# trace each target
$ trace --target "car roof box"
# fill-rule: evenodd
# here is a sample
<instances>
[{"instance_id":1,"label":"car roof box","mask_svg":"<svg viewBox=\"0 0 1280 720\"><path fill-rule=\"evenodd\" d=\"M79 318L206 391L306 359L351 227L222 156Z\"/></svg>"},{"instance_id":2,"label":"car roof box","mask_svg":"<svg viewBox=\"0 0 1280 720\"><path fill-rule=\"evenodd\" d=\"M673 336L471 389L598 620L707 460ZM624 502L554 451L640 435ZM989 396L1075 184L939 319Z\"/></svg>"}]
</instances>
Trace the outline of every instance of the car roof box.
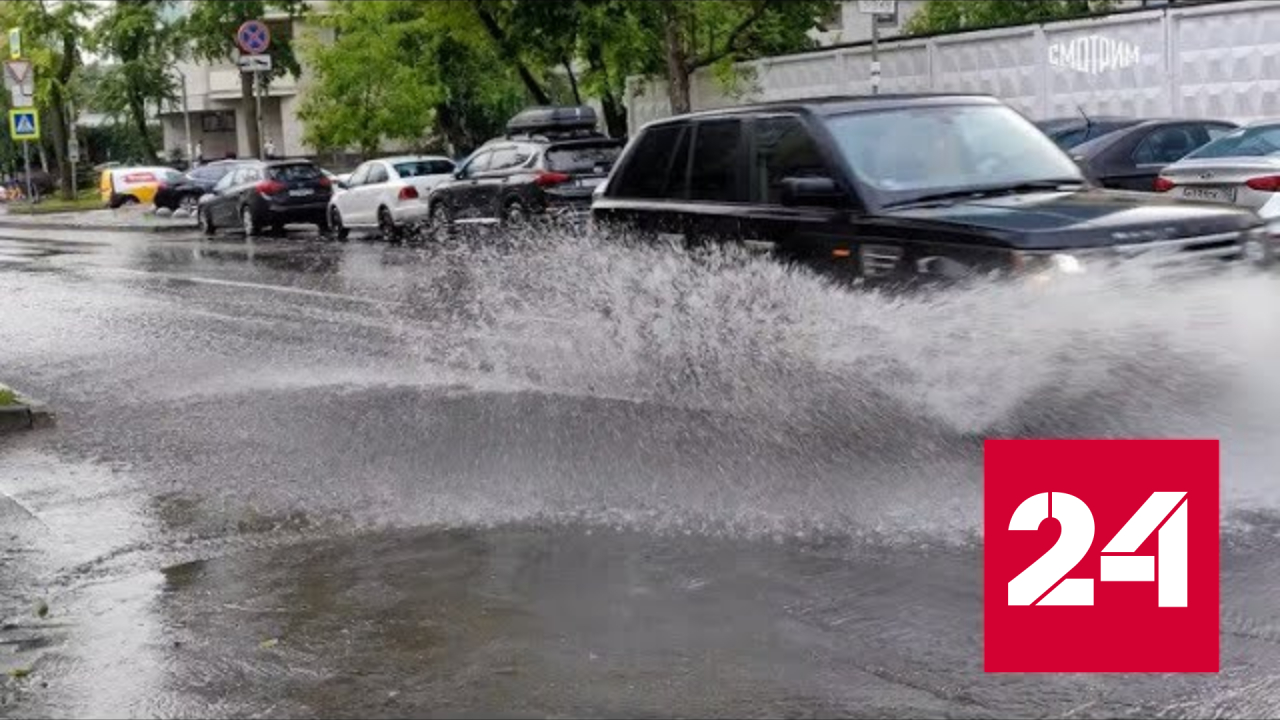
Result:
<instances>
[{"instance_id":1,"label":"car roof box","mask_svg":"<svg viewBox=\"0 0 1280 720\"><path fill-rule=\"evenodd\" d=\"M597 118L594 108L585 106L541 106L528 108L514 116L507 124L507 132L511 135L519 134L524 135L561 133L585 130L594 130L597 126Z\"/></svg>"}]
</instances>

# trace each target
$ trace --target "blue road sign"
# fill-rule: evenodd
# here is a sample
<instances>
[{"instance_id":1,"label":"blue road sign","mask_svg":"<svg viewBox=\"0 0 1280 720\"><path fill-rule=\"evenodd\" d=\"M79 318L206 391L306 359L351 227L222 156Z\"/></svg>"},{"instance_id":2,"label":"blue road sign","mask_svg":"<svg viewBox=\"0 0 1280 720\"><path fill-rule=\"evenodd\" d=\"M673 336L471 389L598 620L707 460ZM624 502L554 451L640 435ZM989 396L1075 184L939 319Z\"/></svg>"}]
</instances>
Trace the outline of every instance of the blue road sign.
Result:
<instances>
[{"instance_id":1,"label":"blue road sign","mask_svg":"<svg viewBox=\"0 0 1280 720\"><path fill-rule=\"evenodd\" d=\"M250 20L243 23L237 31L236 36L237 43L243 52L250 54L260 54L265 52L270 44L270 32L266 25L258 20Z\"/></svg>"},{"instance_id":2,"label":"blue road sign","mask_svg":"<svg viewBox=\"0 0 1280 720\"><path fill-rule=\"evenodd\" d=\"M38 113L34 108L10 110L9 114L11 138L16 141L32 141L40 139L40 129Z\"/></svg>"}]
</instances>

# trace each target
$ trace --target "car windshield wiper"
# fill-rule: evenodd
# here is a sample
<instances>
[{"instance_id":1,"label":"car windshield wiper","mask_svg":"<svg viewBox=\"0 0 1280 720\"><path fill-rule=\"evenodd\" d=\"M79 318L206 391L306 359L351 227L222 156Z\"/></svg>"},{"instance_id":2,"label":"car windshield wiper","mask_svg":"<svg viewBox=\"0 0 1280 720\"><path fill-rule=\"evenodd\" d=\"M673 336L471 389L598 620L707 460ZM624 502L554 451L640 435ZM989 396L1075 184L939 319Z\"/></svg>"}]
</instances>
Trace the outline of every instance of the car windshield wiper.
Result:
<instances>
[{"instance_id":1,"label":"car windshield wiper","mask_svg":"<svg viewBox=\"0 0 1280 720\"><path fill-rule=\"evenodd\" d=\"M928 194L907 200L890 203L884 207L900 207L943 202L963 198L979 198L992 197L1045 190L1057 190L1066 186L1079 187L1085 185L1085 181L1073 178L1064 178L1029 181L1008 185L972 188Z\"/></svg>"}]
</instances>

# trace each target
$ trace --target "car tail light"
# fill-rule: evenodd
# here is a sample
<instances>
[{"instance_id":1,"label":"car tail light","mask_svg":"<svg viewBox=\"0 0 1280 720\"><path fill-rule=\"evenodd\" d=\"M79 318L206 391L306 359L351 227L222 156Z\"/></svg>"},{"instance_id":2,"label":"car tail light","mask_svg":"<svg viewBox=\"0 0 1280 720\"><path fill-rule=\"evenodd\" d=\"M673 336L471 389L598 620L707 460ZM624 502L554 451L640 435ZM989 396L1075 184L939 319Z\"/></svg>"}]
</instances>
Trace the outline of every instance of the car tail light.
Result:
<instances>
[{"instance_id":1,"label":"car tail light","mask_svg":"<svg viewBox=\"0 0 1280 720\"><path fill-rule=\"evenodd\" d=\"M1280 191L1280 175L1274 175L1270 176L1262 176L1249 179L1245 183L1249 188L1260 191L1269 192L1276 192Z\"/></svg>"},{"instance_id":2,"label":"car tail light","mask_svg":"<svg viewBox=\"0 0 1280 720\"><path fill-rule=\"evenodd\" d=\"M256 183L256 190L263 195L272 195L280 193L286 190L286 185L280 181L272 180L264 180Z\"/></svg>"},{"instance_id":3,"label":"car tail light","mask_svg":"<svg viewBox=\"0 0 1280 720\"><path fill-rule=\"evenodd\" d=\"M1154 180L1154 188L1155 192L1167 192L1173 189L1176 185L1176 183L1167 177L1159 176Z\"/></svg>"},{"instance_id":4,"label":"car tail light","mask_svg":"<svg viewBox=\"0 0 1280 720\"><path fill-rule=\"evenodd\" d=\"M322 175L317 179L317 184L321 187L327 188L331 186L331 179L327 176Z\"/></svg>"},{"instance_id":5,"label":"car tail light","mask_svg":"<svg viewBox=\"0 0 1280 720\"><path fill-rule=\"evenodd\" d=\"M571 176L565 173L553 172L544 172L537 173L534 179L535 184L542 187L551 186L564 183L571 180Z\"/></svg>"},{"instance_id":6,"label":"car tail light","mask_svg":"<svg viewBox=\"0 0 1280 720\"><path fill-rule=\"evenodd\" d=\"M402 201L417 199L419 198L419 194L417 190L414 186L409 185L400 189L398 196L399 200Z\"/></svg>"}]
</instances>

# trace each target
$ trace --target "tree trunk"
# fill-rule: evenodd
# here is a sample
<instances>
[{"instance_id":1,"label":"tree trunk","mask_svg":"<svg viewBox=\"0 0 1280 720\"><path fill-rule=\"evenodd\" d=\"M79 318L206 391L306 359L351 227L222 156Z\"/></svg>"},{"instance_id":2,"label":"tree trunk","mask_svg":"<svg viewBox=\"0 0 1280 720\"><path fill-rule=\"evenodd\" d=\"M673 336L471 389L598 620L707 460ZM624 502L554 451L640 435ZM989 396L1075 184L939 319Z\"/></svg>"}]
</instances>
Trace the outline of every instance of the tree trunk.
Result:
<instances>
[{"instance_id":1,"label":"tree trunk","mask_svg":"<svg viewBox=\"0 0 1280 720\"><path fill-rule=\"evenodd\" d=\"M141 145L147 156L147 164L156 162L157 150L148 131L145 106L145 100L135 93L130 93L129 104L130 112L136 131L140 133Z\"/></svg>"},{"instance_id":2,"label":"tree trunk","mask_svg":"<svg viewBox=\"0 0 1280 720\"><path fill-rule=\"evenodd\" d=\"M245 109L245 117L248 118L246 133L249 143L248 153L251 157L261 157L261 143L258 130L255 97L254 75L250 73L241 73L242 104Z\"/></svg>"},{"instance_id":3,"label":"tree trunk","mask_svg":"<svg viewBox=\"0 0 1280 720\"><path fill-rule=\"evenodd\" d=\"M573 71L571 63L568 58L562 58L561 62L567 73L571 88L575 104L580 106L583 104L576 77Z\"/></svg>"},{"instance_id":4,"label":"tree trunk","mask_svg":"<svg viewBox=\"0 0 1280 720\"><path fill-rule=\"evenodd\" d=\"M598 43L590 43L586 50L586 58L591 70L602 78L602 90L600 96L607 132L612 137L619 138L627 136L626 113L625 105L614 94L609 88L609 78L603 55L602 49Z\"/></svg>"},{"instance_id":5,"label":"tree trunk","mask_svg":"<svg viewBox=\"0 0 1280 720\"><path fill-rule=\"evenodd\" d=\"M549 96L526 65L519 57L503 30L491 13L479 4L478 0L473 0L472 6L477 15L502 56L515 67L521 80L536 103L542 105L547 105L551 104Z\"/></svg>"},{"instance_id":6,"label":"tree trunk","mask_svg":"<svg viewBox=\"0 0 1280 720\"><path fill-rule=\"evenodd\" d=\"M675 7L669 6L666 11L664 27L666 63L667 67L668 95L672 113L677 115L691 112L690 87L690 74L682 37L678 13Z\"/></svg>"}]
</instances>

